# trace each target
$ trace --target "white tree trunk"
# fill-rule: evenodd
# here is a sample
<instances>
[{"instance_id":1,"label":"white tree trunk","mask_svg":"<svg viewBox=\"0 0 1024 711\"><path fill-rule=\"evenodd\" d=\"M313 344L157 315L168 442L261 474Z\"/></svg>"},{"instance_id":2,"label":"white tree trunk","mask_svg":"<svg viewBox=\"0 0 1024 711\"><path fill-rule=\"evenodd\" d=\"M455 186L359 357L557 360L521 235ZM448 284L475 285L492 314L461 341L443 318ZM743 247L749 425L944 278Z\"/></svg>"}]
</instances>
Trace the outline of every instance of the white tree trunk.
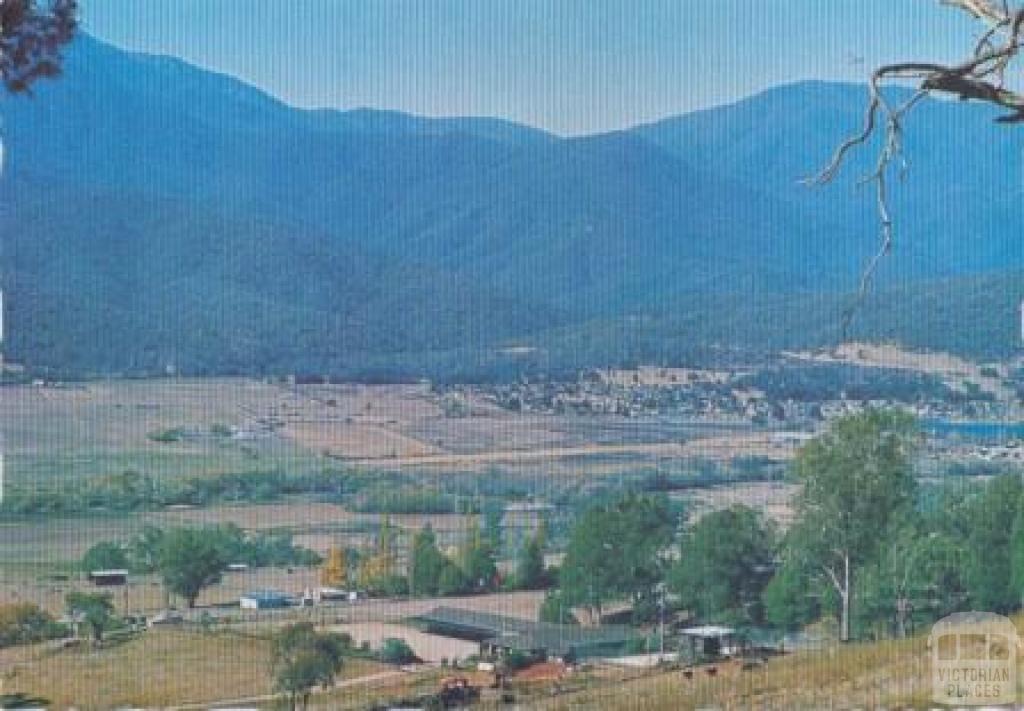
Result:
<instances>
[{"instance_id":1,"label":"white tree trunk","mask_svg":"<svg viewBox=\"0 0 1024 711\"><path fill-rule=\"evenodd\" d=\"M850 599L851 595L850 580L850 561L848 553L843 555L843 565L844 563L842 590L840 590L841 601L842 603L840 638L842 642L848 642L850 639Z\"/></svg>"}]
</instances>

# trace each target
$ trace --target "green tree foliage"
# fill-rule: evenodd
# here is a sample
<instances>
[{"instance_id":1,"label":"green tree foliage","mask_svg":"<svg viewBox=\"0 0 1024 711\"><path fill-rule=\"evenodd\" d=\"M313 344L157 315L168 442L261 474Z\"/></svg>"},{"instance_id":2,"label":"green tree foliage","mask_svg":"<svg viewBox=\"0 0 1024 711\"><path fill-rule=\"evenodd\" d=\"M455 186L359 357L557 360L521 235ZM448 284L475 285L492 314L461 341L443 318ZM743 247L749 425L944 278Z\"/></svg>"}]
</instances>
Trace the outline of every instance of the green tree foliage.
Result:
<instances>
[{"instance_id":1,"label":"green tree foliage","mask_svg":"<svg viewBox=\"0 0 1024 711\"><path fill-rule=\"evenodd\" d=\"M411 647L404 640L397 638L389 638L384 640L379 655L381 661L388 664L399 665L414 662L417 658Z\"/></svg>"},{"instance_id":2,"label":"green tree foliage","mask_svg":"<svg viewBox=\"0 0 1024 711\"><path fill-rule=\"evenodd\" d=\"M484 538L487 545L497 554L502 550L503 542L504 505L500 500L494 499L489 499L484 507Z\"/></svg>"},{"instance_id":3,"label":"green tree foliage","mask_svg":"<svg viewBox=\"0 0 1024 711\"><path fill-rule=\"evenodd\" d=\"M348 505L352 510L365 513L412 514L444 514L457 513L455 500L439 491L425 490L421 487L409 486L378 485L360 492Z\"/></svg>"},{"instance_id":4,"label":"green tree foliage","mask_svg":"<svg viewBox=\"0 0 1024 711\"><path fill-rule=\"evenodd\" d=\"M423 529L414 536L412 544L409 583L412 594L421 596L434 595L438 594L442 573L450 564L448 560L437 547L435 534L428 523Z\"/></svg>"},{"instance_id":5,"label":"green tree foliage","mask_svg":"<svg viewBox=\"0 0 1024 711\"><path fill-rule=\"evenodd\" d=\"M821 613L822 587L814 574L803 567L800 560L786 560L771 579L762 595L766 619L774 627L785 630L795 630L817 619Z\"/></svg>"},{"instance_id":6,"label":"green tree foliage","mask_svg":"<svg viewBox=\"0 0 1024 711\"><path fill-rule=\"evenodd\" d=\"M159 492L157 482L153 477L145 475L133 470L128 470L120 473L102 477L89 483L83 495L85 506L94 510L107 510L128 511L142 509L149 503L159 499Z\"/></svg>"},{"instance_id":7,"label":"green tree foliage","mask_svg":"<svg viewBox=\"0 0 1024 711\"><path fill-rule=\"evenodd\" d=\"M100 570L129 569L129 556L126 547L118 543L108 542L102 542L94 545L84 554L80 566L83 571L88 572Z\"/></svg>"},{"instance_id":8,"label":"green tree foliage","mask_svg":"<svg viewBox=\"0 0 1024 711\"><path fill-rule=\"evenodd\" d=\"M539 589L545 587L548 583L544 565L543 534L539 532L534 536L529 538L524 543L517 562L515 584L517 588L527 590Z\"/></svg>"},{"instance_id":9,"label":"green tree foliage","mask_svg":"<svg viewBox=\"0 0 1024 711\"><path fill-rule=\"evenodd\" d=\"M371 593L390 595L403 594L408 591L408 578L397 573L397 560L396 543L399 533L398 529L390 523L390 518L385 516L379 527L376 541L373 547L363 552L360 558L358 573L358 584L365 590Z\"/></svg>"},{"instance_id":10,"label":"green tree foliage","mask_svg":"<svg viewBox=\"0 0 1024 711\"><path fill-rule=\"evenodd\" d=\"M320 556L313 551L293 544L291 535L280 533L247 533L234 524L224 524L196 529L218 552L224 563L243 563L252 567L286 566L297 565L312 567L321 563ZM126 568L137 573L149 573L161 569L160 559L167 541L168 532L154 526L146 526L143 531L125 545L114 542L103 542L91 547L79 564L85 571L115 568Z\"/></svg>"},{"instance_id":11,"label":"green tree foliage","mask_svg":"<svg viewBox=\"0 0 1024 711\"><path fill-rule=\"evenodd\" d=\"M834 421L826 432L812 440L800 450L792 467L802 487L795 501L796 519L786 538L792 555L806 558L805 569L820 573L831 584L839 598L840 638L845 641L850 639L850 615L857 567L873 561L886 534L912 504L915 487L911 464L911 455L917 440L914 419L900 412L870 410Z\"/></svg>"},{"instance_id":12,"label":"green tree foliage","mask_svg":"<svg viewBox=\"0 0 1024 711\"><path fill-rule=\"evenodd\" d=\"M855 583L855 594L858 604L853 613L853 623L859 635L872 633L877 637L893 635L904 637L920 625L926 625L960 608L967 597L963 573L965 556L962 542L930 526L926 519L915 517L886 537L877 559L864 566Z\"/></svg>"},{"instance_id":13,"label":"green tree foliage","mask_svg":"<svg viewBox=\"0 0 1024 711\"><path fill-rule=\"evenodd\" d=\"M450 560L446 560L445 564L440 574L438 582L438 594L447 596L461 593L466 591L469 586L469 582L461 568Z\"/></svg>"},{"instance_id":14,"label":"green tree foliage","mask_svg":"<svg viewBox=\"0 0 1024 711\"><path fill-rule=\"evenodd\" d=\"M1024 604L1024 500L1020 500L1018 512L1015 518L1011 536L1011 548L1010 552L1011 562L1011 582L1013 589L1019 592L1021 596L1021 604Z\"/></svg>"},{"instance_id":15,"label":"green tree foliage","mask_svg":"<svg viewBox=\"0 0 1024 711\"><path fill-rule=\"evenodd\" d=\"M197 598L202 590L220 581L228 562L221 547L202 529L179 528L166 532L162 537L158 558L158 568L167 590L184 598L190 608L194 607Z\"/></svg>"},{"instance_id":16,"label":"green tree foliage","mask_svg":"<svg viewBox=\"0 0 1024 711\"><path fill-rule=\"evenodd\" d=\"M1003 613L1016 609L1020 605L1022 589L1013 584L1015 572L1013 565L1015 554L1021 545L1013 536L1015 524L1019 525L1022 491L1021 478L1017 475L1005 475L994 478L978 495L971 497L966 506L966 513L969 523L965 561L966 582L970 593L971 604L975 609Z\"/></svg>"},{"instance_id":17,"label":"green tree foliage","mask_svg":"<svg viewBox=\"0 0 1024 711\"><path fill-rule=\"evenodd\" d=\"M474 522L468 528L463 546L459 556L459 563L470 589L476 591L483 591L493 589L497 580L497 574L496 553L487 537L481 534L479 527Z\"/></svg>"},{"instance_id":18,"label":"green tree foliage","mask_svg":"<svg viewBox=\"0 0 1024 711\"><path fill-rule=\"evenodd\" d=\"M610 504L590 509L581 516L572 530L559 580L561 592L568 604L586 606L593 617L599 618L603 606L608 602L621 599L630 600L636 609L646 600L654 599L656 585L662 580L665 564L663 556L675 533L677 522L665 498L630 495Z\"/></svg>"},{"instance_id":19,"label":"green tree foliage","mask_svg":"<svg viewBox=\"0 0 1024 711\"><path fill-rule=\"evenodd\" d=\"M295 623L284 628L272 639L271 668L277 691L287 694L290 708L294 711L300 702L302 709L306 709L312 690L317 687L328 688L333 684L336 676L343 666L344 654L350 645L344 636L330 633L317 633L311 623Z\"/></svg>"},{"instance_id":20,"label":"green tree foliage","mask_svg":"<svg viewBox=\"0 0 1024 711\"><path fill-rule=\"evenodd\" d=\"M759 623L763 621L761 595L771 576L775 553L774 532L759 513L745 506L736 506L704 515L686 534L681 543L681 555L670 576L671 585L685 607L702 619L733 623Z\"/></svg>"},{"instance_id":21,"label":"green tree foliage","mask_svg":"<svg viewBox=\"0 0 1024 711\"><path fill-rule=\"evenodd\" d=\"M320 564L321 558L314 551L293 545L291 534L257 532L248 534L234 524L224 524L204 529L204 533L211 539L220 550L222 557L229 563L244 563L252 567L264 567L294 565L315 566Z\"/></svg>"},{"instance_id":22,"label":"green tree foliage","mask_svg":"<svg viewBox=\"0 0 1024 711\"><path fill-rule=\"evenodd\" d=\"M16 645L34 643L61 636L66 632L63 627L57 624L49 614L33 603L11 603L0 605L0 648Z\"/></svg>"},{"instance_id":23,"label":"green tree foliage","mask_svg":"<svg viewBox=\"0 0 1024 711\"><path fill-rule=\"evenodd\" d=\"M385 597L399 597L409 595L410 591L407 576L396 574L391 574L375 580L373 587L369 588L369 592Z\"/></svg>"},{"instance_id":24,"label":"green tree foliage","mask_svg":"<svg viewBox=\"0 0 1024 711\"><path fill-rule=\"evenodd\" d=\"M157 570L159 563L159 559L164 536L164 530L152 525L148 525L143 528L142 532L129 542L128 549L131 569L143 572L151 572Z\"/></svg>"},{"instance_id":25,"label":"green tree foliage","mask_svg":"<svg viewBox=\"0 0 1024 711\"><path fill-rule=\"evenodd\" d=\"M74 617L80 618L80 623L89 633L96 647L102 643L104 634L114 622L114 607L110 595L97 593L70 592L66 595L65 602L68 612Z\"/></svg>"},{"instance_id":26,"label":"green tree foliage","mask_svg":"<svg viewBox=\"0 0 1024 711\"><path fill-rule=\"evenodd\" d=\"M346 472L326 471L289 475L276 471L257 470L229 473L213 477L198 475L182 479L154 477L148 474L129 471L114 475L63 484L59 489L15 488L5 497L0 514L24 514L71 513L89 511L135 511L159 509L171 504L186 504L201 506L222 502L236 503L245 502L263 503L278 500L286 496L303 494L338 501L363 484ZM435 498L444 499L444 506L412 502L404 505L400 500L394 508L400 512L442 513L455 511L450 498L439 494ZM358 510L363 499L357 498L350 504ZM386 511L389 505L384 501L379 510ZM402 499L402 492L395 495Z\"/></svg>"},{"instance_id":27,"label":"green tree foliage","mask_svg":"<svg viewBox=\"0 0 1024 711\"><path fill-rule=\"evenodd\" d=\"M563 594L557 590L551 590L546 593L539 612L539 621L554 624L566 624L577 625L578 621L572 610L572 606L567 603Z\"/></svg>"}]
</instances>

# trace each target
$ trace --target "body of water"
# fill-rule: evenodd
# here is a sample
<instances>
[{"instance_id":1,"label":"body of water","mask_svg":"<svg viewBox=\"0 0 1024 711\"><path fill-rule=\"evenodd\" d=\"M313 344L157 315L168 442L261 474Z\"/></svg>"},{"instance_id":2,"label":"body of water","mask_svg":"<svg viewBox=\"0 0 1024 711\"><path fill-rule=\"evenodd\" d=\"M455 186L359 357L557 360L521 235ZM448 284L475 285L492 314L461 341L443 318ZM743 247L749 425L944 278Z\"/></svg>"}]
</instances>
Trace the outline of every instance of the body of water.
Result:
<instances>
[{"instance_id":1,"label":"body of water","mask_svg":"<svg viewBox=\"0 0 1024 711\"><path fill-rule=\"evenodd\" d=\"M1003 442L1009 440L1024 440L1024 422L969 421L923 420L920 427L927 433L932 435L984 442Z\"/></svg>"}]
</instances>

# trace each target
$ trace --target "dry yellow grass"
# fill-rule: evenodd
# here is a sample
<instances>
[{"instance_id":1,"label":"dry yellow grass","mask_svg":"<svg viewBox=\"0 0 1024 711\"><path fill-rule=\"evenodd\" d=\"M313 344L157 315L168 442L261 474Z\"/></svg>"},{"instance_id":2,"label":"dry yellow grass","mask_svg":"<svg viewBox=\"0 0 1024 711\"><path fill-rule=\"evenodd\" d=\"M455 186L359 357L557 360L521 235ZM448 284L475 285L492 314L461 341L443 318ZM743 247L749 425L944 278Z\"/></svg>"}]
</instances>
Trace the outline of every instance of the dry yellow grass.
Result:
<instances>
[{"instance_id":1,"label":"dry yellow grass","mask_svg":"<svg viewBox=\"0 0 1024 711\"><path fill-rule=\"evenodd\" d=\"M983 391L991 393L1001 400L1011 402L1015 400L1014 393L1001 381L1005 374L1002 366L996 366L996 376L986 374L982 365L966 360L945 352L924 352L909 350L894 344L876 344L854 342L842 344L829 352L796 352L786 354L795 359L819 362L841 362L870 367L880 367L902 369L931 374L939 377L954 389L963 391L963 381L967 379L976 383Z\"/></svg>"},{"instance_id":2,"label":"dry yellow grass","mask_svg":"<svg viewBox=\"0 0 1024 711\"><path fill-rule=\"evenodd\" d=\"M818 651L802 652L773 659L763 669L744 672L736 661L720 665L714 677L699 669L689 681L680 672L656 673L612 684L596 682L587 690L537 702L539 707L552 710L593 708L653 711L704 708L729 709L835 709L927 706L931 680L925 636L907 640L855 644Z\"/></svg>"},{"instance_id":3,"label":"dry yellow grass","mask_svg":"<svg viewBox=\"0 0 1024 711\"><path fill-rule=\"evenodd\" d=\"M730 484L693 490L687 498L692 507L690 516L698 517L706 513L737 505L744 505L758 510L768 518L782 525L787 525L792 522L793 515L792 500L799 489L798 485L782 482L758 482L746 484Z\"/></svg>"},{"instance_id":4,"label":"dry yellow grass","mask_svg":"<svg viewBox=\"0 0 1024 711\"><path fill-rule=\"evenodd\" d=\"M269 643L264 639L230 633L206 634L177 631L148 632L137 639L118 646L96 651L89 649L48 652L39 647L8 650L0 654L0 663L5 670L4 689L6 693L21 692L48 699L55 708L106 709L130 706L163 707L174 704L216 702L269 694L273 692L269 671ZM373 662L347 659L341 678L354 678L375 673L385 668Z\"/></svg>"},{"instance_id":5,"label":"dry yellow grass","mask_svg":"<svg viewBox=\"0 0 1024 711\"><path fill-rule=\"evenodd\" d=\"M372 706L404 699L411 699L436 692L441 679L452 674L451 670L435 668L409 674L387 675L377 679L371 676L367 678L367 682L324 693L317 693L310 700L310 711L362 711Z\"/></svg>"}]
</instances>

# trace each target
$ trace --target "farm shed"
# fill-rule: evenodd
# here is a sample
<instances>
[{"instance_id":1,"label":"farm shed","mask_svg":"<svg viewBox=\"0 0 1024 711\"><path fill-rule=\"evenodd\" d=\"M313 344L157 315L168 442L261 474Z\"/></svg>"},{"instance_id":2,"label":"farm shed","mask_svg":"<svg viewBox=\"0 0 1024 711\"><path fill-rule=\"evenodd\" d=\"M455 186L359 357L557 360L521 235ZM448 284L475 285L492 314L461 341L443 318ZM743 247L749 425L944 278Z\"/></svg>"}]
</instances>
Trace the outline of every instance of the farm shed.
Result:
<instances>
[{"instance_id":1,"label":"farm shed","mask_svg":"<svg viewBox=\"0 0 1024 711\"><path fill-rule=\"evenodd\" d=\"M88 579L95 585L101 587L106 587L123 586L127 584L128 570L98 570L88 573Z\"/></svg>"},{"instance_id":2,"label":"farm shed","mask_svg":"<svg viewBox=\"0 0 1024 711\"><path fill-rule=\"evenodd\" d=\"M435 634L479 642L482 654L506 655L515 652L543 658L576 659L591 657L611 656L621 653L628 643L639 635L630 627L615 625L593 628L537 622L499 615L447 607L440 607L416 618Z\"/></svg>"},{"instance_id":3,"label":"farm shed","mask_svg":"<svg viewBox=\"0 0 1024 711\"><path fill-rule=\"evenodd\" d=\"M359 600L359 595L358 591L352 590L345 590L327 587L322 587L314 593L314 597L321 601L346 601L353 602Z\"/></svg>"},{"instance_id":4,"label":"farm shed","mask_svg":"<svg viewBox=\"0 0 1024 711\"><path fill-rule=\"evenodd\" d=\"M682 629L680 633L689 645L684 648L692 659L708 658L712 659L735 654L738 650L736 636L736 630L732 628L713 625L705 625Z\"/></svg>"},{"instance_id":5,"label":"farm shed","mask_svg":"<svg viewBox=\"0 0 1024 711\"><path fill-rule=\"evenodd\" d=\"M241 608L254 610L269 609L278 609L288 607L290 603L289 597L283 593L272 591L259 591L246 594L240 597L239 602Z\"/></svg>"}]
</instances>

